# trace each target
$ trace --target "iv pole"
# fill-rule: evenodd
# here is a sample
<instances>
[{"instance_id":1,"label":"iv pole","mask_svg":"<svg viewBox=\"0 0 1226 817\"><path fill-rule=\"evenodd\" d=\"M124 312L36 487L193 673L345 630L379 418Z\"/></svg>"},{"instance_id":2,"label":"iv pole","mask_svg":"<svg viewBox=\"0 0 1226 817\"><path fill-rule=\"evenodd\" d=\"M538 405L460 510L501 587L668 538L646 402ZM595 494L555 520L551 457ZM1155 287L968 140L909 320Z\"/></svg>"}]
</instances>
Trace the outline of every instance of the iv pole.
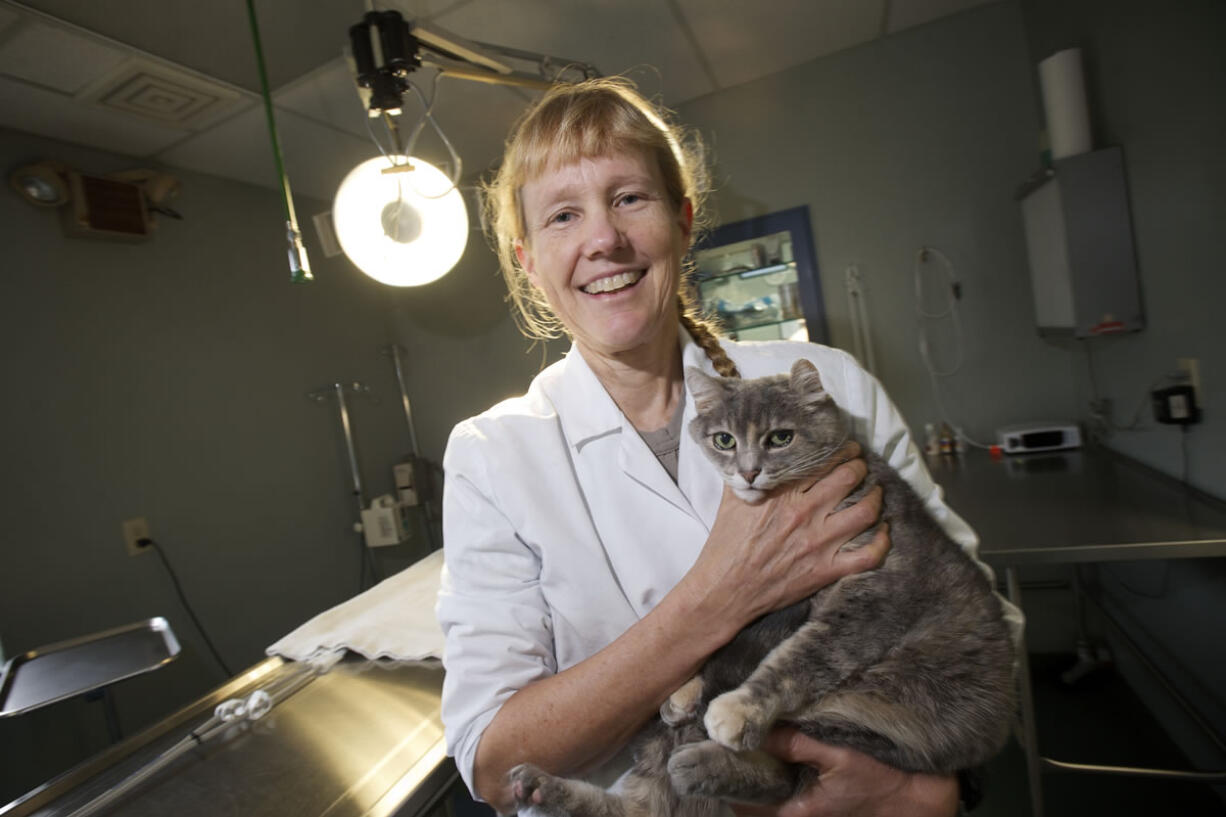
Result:
<instances>
[{"instance_id":1,"label":"iv pole","mask_svg":"<svg viewBox=\"0 0 1226 817\"><path fill-rule=\"evenodd\" d=\"M359 578L359 588L363 587L363 580L370 554L362 537L361 512L366 508L366 502L348 409L346 395L346 390L356 393L366 393L370 391L369 387L357 381L350 383L335 383L330 386L326 386L309 393L308 398L318 403L324 403L333 393L336 397L343 436L345 441L353 486L353 495L357 505L358 521L354 523L354 530L358 535L363 554ZM373 581L378 579L372 562L370 569Z\"/></svg>"},{"instance_id":2,"label":"iv pole","mask_svg":"<svg viewBox=\"0 0 1226 817\"><path fill-rule=\"evenodd\" d=\"M414 467L414 479L419 480L421 475L416 463L421 460L413 418L410 399L404 374L402 355L403 349L397 344L393 343L384 348L384 353L390 355L393 361L410 440L411 451ZM437 549L434 542L433 515L429 497L426 492L422 492L421 499L427 539L432 552Z\"/></svg>"}]
</instances>

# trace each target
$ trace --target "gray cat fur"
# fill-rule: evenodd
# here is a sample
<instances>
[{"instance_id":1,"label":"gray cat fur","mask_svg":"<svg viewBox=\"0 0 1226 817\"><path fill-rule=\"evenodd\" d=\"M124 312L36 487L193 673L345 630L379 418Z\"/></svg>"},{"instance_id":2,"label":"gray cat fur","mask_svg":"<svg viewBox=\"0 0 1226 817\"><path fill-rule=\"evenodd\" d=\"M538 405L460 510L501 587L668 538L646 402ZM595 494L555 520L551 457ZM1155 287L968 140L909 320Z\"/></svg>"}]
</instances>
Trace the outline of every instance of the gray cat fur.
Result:
<instances>
[{"instance_id":1,"label":"gray cat fur","mask_svg":"<svg viewBox=\"0 0 1226 817\"><path fill-rule=\"evenodd\" d=\"M806 786L816 771L786 764L756 749L775 722L786 721L817 740L855 749L902 770L946 774L983 763L1003 747L1015 712L1013 646L999 602L981 568L934 521L908 483L880 457L866 450L868 477L845 504L852 503L877 484L883 487L882 521L889 523L891 549L879 568L844 578L802 601L754 621L708 660L698 676L671 697L637 740L635 765L619 795L584 782L556 777L527 764L512 769L509 782L520 806L558 817L705 817L719 813L721 801L777 802ZM850 423L822 387L813 364L801 359L788 374L748 380L713 378L692 367L685 373L698 413L689 431L737 493L749 501L760 500L775 487L817 472L848 439ZM794 430L791 444L770 451L761 443L776 429ZM736 437L734 452L718 451L709 441L720 430ZM761 470L751 486L737 474ZM846 547L870 541L872 530Z\"/></svg>"}]
</instances>

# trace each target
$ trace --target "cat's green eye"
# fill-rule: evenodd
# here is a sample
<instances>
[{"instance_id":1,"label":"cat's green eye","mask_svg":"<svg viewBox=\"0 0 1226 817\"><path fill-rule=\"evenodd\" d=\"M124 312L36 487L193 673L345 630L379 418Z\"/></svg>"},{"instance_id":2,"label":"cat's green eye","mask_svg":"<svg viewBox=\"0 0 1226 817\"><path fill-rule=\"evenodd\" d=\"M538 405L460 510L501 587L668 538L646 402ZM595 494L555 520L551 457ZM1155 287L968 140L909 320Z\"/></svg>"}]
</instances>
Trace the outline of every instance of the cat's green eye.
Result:
<instances>
[{"instance_id":1,"label":"cat's green eye","mask_svg":"<svg viewBox=\"0 0 1226 817\"><path fill-rule=\"evenodd\" d=\"M792 430L784 429L771 431L768 436L766 443L768 447L775 448L780 448L785 447L793 441L794 433Z\"/></svg>"},{"instance_id":2,"label":"cat's green eye","mask_svg":"<svg viewBox=\"0 0 1226 817\"><path fill-rule=\"evenodd\" d=\"M716 449L725 451L734 449L736 446L736 441L734 436L727 432L717 432L712 437L712 443Z\"/></svg>"}]
</instances>

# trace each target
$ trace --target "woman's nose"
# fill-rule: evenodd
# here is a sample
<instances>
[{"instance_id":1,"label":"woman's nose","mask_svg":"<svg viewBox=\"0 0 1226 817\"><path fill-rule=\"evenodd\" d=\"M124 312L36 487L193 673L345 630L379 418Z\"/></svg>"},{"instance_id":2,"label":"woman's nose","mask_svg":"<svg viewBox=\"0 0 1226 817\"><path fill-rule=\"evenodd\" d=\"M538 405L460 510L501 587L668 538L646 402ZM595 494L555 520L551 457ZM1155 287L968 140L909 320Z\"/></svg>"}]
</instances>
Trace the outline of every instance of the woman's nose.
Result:
<instances>
[{"instance_id":1,"label":"woman's nose","mask_svg":"<svg viewBox=\"0 0 1226 817\"><path fill-rule=\"evenodd\" d=\"M585 253L589 256L596 256L606 254L623 246L625 242L625 238L614 214L604 211L597 211L587 219L585 239Z\"/></svg>"}]
</instances>

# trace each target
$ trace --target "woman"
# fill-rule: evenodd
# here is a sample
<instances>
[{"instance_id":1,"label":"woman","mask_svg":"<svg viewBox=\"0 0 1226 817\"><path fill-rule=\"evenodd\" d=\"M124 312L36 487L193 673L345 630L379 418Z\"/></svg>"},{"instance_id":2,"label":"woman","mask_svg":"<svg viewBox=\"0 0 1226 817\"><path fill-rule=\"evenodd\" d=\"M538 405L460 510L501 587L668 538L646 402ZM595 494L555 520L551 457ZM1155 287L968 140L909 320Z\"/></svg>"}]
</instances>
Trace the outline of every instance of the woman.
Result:
<instances>
[{"instance_id":1,"label":"woman","mask_svg":"<svg viewBox=\"0 0 1226 817\"><path fill-rule=\"evenodd\" d=\"M437 610L447 638L443 712L450 749L472 791L505 813L515 808L504 780L508 769L526 760L557 774L587 773L606 784L629 764L619 752L662 702L743 626L850 573L874 567L889 547L884 531L865 549L841 554L838 548L877 520L881 498L875 494L840 512L833 511L866 474L856 448L823 478L751 507L731 494L682 429L694 414L681 374L685 364L747 377L784 372L799 355L814 361L833 397L853 415L857 431L910 479L938 519L969 548L975 537L942 503L896 410L876 382L842 352L810 344L721 344L685 299L682 268L703 200L702 174L677 133L625 82L599 80L552 90L520 122L488 194L490 224L513 300L530 335L548 336L560 329L574 340L569 355L537 376L527 392L455 427L447 449L444 518L447 568ZM766 747L789 760L821 767L820 783L777 809L783 815L849 814L951 815L957 808L955 779L907 774L781 728Z\"/></svg>"}]
</instances>

